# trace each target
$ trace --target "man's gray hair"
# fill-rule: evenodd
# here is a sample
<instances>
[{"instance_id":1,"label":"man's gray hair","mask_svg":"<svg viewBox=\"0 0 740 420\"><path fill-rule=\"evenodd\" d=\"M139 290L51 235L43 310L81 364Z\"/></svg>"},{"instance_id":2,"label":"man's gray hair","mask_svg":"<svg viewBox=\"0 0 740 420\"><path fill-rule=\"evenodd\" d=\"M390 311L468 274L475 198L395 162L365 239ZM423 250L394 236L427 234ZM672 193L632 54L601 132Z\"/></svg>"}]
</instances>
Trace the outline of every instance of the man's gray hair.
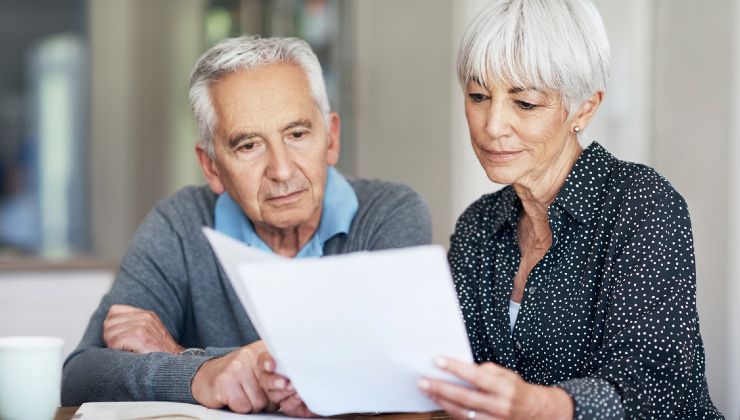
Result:
<instances>
[{"instance_id":1,"label":"man's gray hair","mask_svg":"<svg viewBox=\"0 0 740 420\"><path fill-rule=\"evenodd\" d=\"M215 111L210 94L210 87L225 75L243 69L252 69L257 67L286 62L295 64L305 72L312 95L324 119L325 124L328 124L330 107L320 63L309 45L303 40L296 38L261 38L257 36L243 36L241 37L224 39L204 53L197 62L191 74L189 95L200 136L200 144L212 158L215 154L213 138L217 122Z\"/></svg>"},{"instance_id":2,"label":"man's gray hair","mask_svg":"<svg viewBox=\"0 0 740 420\"><path fill-rule=\"evenodd\" d=\"M610 50L605 28L599 12L590 0L495 0L479 14L467 29L460 46L457 63L458 78L464 90L468 82L473 80L483 84L510 83L518 87L555 91L560 94L560 98L568 112L575 111L589 98L598 91L605 91L609 73Z\"/></svg>"}]
</instances>

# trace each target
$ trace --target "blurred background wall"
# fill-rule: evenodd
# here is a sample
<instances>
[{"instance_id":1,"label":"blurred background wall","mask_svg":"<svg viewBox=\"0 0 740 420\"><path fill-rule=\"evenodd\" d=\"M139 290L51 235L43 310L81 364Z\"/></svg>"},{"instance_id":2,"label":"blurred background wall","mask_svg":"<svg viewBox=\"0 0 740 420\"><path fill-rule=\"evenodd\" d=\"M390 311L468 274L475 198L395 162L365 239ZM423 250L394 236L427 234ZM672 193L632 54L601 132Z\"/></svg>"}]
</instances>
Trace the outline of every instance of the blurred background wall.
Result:
<instances>
[{"instance_id":1,"label":"blurred background wall","mask_svg":"<svg viewBox=\"0 0 740 420\"><path fill-rule=\"evenodd\" d=\"M475 199L500 187L488 182L470 148L460 92L454 73L455 52L464 28L486 0L0 0L0 51L5 59L0 67L0 320L0 335L53 332L53 322L77 326L65 333L69 350L80 336L86 318L105 289L134 229L153 204L185 185L203 183L192 152L197 136L187 100L188 74L199 54L221 38L246 33L302 36L312 44L324 65L332 107L342 115L342 153L339 168L348 175L403 181L415 187L429 202L434 217L434 241L446 246L457 216ZM698 279L698 303L707 356L707 371L711 395L729 419L740 416L740 308L740 132L740 0L598 0L612 44L612 76L604 102L583 141L597 140L621 158L651 165L668 178L688 201L694 226ZM28 305L48 307L50 294L67 306L66 317L28 319L17 312Z\"/></svg>"}]
</instances>

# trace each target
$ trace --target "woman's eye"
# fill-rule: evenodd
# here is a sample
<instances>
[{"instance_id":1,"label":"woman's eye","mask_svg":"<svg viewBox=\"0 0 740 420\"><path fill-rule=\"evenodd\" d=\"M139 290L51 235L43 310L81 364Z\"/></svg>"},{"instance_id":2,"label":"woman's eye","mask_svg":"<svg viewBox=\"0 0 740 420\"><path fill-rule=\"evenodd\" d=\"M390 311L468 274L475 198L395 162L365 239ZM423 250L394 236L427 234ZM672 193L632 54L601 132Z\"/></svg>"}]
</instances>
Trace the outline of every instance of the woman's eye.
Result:
<instances>
[{"instance_id":1,"label":"woman's eye","mask_svg":"<svg viewBox=\"0 0 740 420\"><path fill-rule=\"evenodd\" d=\"M515 101L518 107L524 110L531 110L537 107L537 105L525 101L521 101L517 100L519 101Z\"/></svg>"},{"instance_id":2,"label":"woman's eye","mask_svg":"<svg viewBox=\"0 0 740 420\"><path fill-rule=\"evenodd\" d=\"M475 103L479 103L484 101L488 98L486 95L479 93L471 93L468 95L471 101Z\"/></svg>"}]
</instances>

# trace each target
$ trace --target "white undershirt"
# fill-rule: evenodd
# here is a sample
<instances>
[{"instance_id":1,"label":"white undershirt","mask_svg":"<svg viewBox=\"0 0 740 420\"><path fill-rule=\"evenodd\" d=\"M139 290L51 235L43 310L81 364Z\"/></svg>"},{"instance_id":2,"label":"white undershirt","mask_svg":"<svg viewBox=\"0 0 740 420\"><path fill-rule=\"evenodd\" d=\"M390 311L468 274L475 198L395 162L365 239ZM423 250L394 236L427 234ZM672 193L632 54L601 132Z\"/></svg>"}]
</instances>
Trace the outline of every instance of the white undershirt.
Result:
<instances>
[{"instance_id":1,"label":"white undershirt","mask_svg":"<svg viewBox=\"0 0 740 420\"><path fill-rule=\"evenodd\" d=\"M510 300L509 308L510 322L510 328L512 334L517 319L521 304L517 303L512 300Z\"/></svg>"}]
</instances>

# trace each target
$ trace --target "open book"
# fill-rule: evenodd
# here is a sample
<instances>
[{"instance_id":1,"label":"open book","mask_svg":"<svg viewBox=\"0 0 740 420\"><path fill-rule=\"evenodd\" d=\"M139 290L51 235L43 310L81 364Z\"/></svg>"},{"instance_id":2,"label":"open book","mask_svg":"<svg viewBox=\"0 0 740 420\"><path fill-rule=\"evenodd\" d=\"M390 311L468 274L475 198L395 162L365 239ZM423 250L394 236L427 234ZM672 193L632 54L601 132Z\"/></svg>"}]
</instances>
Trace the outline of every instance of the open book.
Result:
<instances>
[{"instance_id":1,"label":"open book","mask_svg":"<svg viewBox=\"0 0 740 420\"><path fill-rule=\"evenodd\" d=\"M444 249L438 245L302 259L288 259L265 254L208 228L203 229L250 319L277 363L277 371L290 379L310 410L321 415L361 412L417 412L439 410L438 406L418 390L416 383L423 376L459 381L434 367L433 358L443 355L472 363L471 351Z\"/></svg>"},{"instance_id":2,"label":"open book","mask_svg":"<svg viewBox=\"0 0 740 420\"><path fill-rule=\"evenodd\" d=\"M75 420L148 420L152 419L165 420L230 420L247 419L251 420L270 419L280 419L285 420L289 417L277 414L251 414L247 415L237 414L229 411L209 409L199 405L169 402L99 402L97 403L85 403L79 408L74 417Z\"/></svg>"}]
</instances>

